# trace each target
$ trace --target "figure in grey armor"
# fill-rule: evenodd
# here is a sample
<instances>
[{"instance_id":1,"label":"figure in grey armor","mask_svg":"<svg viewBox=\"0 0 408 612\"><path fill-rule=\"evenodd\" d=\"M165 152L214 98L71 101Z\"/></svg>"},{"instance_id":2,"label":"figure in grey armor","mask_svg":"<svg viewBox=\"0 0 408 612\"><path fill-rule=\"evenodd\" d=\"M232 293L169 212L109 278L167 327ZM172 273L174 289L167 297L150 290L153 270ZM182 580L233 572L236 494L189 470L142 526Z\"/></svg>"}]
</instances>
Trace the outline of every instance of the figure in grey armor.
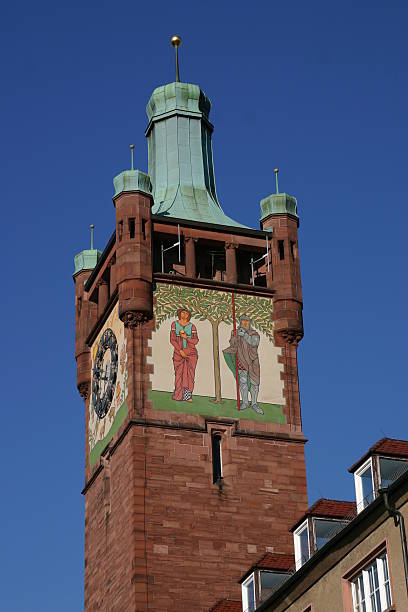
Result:
<instances>
[{"instance_id":1,"label":"figure in grey armor","mask_svg":"<svg viewBox=\"0 0 408 612\"><path fill-rule=\"evenodd\" d=\"M263 415L264 413L261 407L257 404L260 380L260 368L258 350L260 339L258 332L251 328L251 321L249 316L245 314L240 317L239 327L235 336L232 329L230 340L230 345L223 353L233 353L237 356L239 390L241 398L240 410L246 410L249 406L249 392L251 396L251 407L258 414Z\"/></svg>"}]
</instances>

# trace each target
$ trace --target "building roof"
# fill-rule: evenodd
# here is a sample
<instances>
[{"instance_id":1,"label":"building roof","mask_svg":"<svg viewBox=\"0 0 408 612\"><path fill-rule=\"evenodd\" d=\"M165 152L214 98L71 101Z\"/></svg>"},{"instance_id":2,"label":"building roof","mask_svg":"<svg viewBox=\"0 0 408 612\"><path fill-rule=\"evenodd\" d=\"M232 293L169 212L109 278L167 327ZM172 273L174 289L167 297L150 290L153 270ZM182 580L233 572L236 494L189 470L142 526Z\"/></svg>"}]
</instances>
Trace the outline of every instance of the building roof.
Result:
<instances>
[{"instance_id":1,"label":"building roof","mask_svg":"<svg viewBox=\"0 0 408 612\"><path fill-rule=\"evenodd\" d=\"M354 473L371 455L380 455L394 457L408 458L408 441L389 438L385 437L376 442L362 457L349 468L348 472Z\"/></svg>"},{"instance_id":2,"label":"building roof","mask_svg":"<svg viewBox=\"0 0 408 612\"><path fill-rule=\"evenodd\" d=\"M328 518L336 519L353 518L357 515L356 507L356 503L354 502L339 500L333 500L322 498L318 500L310 507L306 511L293 526L289 531L294 531L307 517Z\"/></svg>"},{"instance_id":3,"label":"building roof","mask_svg":"<svg viewBox=\"0 0 408 612\"><path fill-rule=\"evenodd\" d=\"M240 601L228 599L222 599L215 604L210 610L209 612L242 612L242 602Z\"/></svg>"},{"instance_id":4,"label":"building roof","mask_svg":"<svg viewBox=\"0 0 408 612\"><path fill-rule=\"evenodd\" d=\"M293 554L284 554L267 552L253 565L248 569L242 577L239 582L241 582L247 578L254 570L264 570L288 573L295 570L295 558Z\"/></svg>"}]
</instances>

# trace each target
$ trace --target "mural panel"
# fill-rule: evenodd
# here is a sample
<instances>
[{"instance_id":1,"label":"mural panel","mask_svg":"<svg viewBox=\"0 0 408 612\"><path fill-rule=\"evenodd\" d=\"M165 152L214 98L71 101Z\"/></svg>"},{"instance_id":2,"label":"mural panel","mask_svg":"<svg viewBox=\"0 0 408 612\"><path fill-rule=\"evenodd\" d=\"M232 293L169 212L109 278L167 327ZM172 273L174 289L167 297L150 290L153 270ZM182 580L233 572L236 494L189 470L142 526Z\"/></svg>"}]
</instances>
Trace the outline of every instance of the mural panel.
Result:
<instances>
[{"instance_id":1,"label":"mural panel","mask_svg":"<svg viewBox=\"0 0 408 612\"><path fill-rule=\"evenodd\" d=\"M126 401L128 393L127 379L128 381L126 343L123 323L119 320L119 309L116 305L91 347L92 381L92 389L89 407L89 454L90 466L93 466L126 417L128 411Z\"/></svg>"},{"instance_id":2,"label":"mural panel","mask_svg":"<svg viewBox=\"0 0 408 612\"><path fill-rule=\"evenodd\" d=\"M152 389L149 396L155 408L161 410L286 423L282 408L285 402L283 395L282 366L277 360L282 350L273 344L272 299L250 295L158 283L154 295L154 307L155 327L151 340L153 372L151 376Z\"/></svg>"}]
</instances>

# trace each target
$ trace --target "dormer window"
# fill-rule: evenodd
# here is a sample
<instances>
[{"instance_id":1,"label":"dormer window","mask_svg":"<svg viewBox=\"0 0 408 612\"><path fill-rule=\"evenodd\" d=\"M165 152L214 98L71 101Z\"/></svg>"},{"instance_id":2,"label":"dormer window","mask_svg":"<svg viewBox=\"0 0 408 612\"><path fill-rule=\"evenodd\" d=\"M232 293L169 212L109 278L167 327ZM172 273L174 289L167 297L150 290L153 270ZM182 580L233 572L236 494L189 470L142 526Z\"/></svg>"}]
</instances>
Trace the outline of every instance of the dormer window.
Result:
<instances>
[{"instance_id":1,"label":"dormer window","mask_svg":"<svg viewBox=\"0 0 408 612\"><path fill-rule=\"evenodd\" d=\"M251 567L241 580L242 596L242 608L243 612L252 612L284 583L294 572L294 566L295 560L293 555L281 554L276 554L268 552Z\"/></svg>"},{"instance_id":2,"label":"dormer window","mask_svg":"<svg viewBox=\"0 0 408 612\"><path fill-rule=\"evenodd\" d=\"M308 520L306 520L295 530L294 535L295 558L296 566L297 571L310 557L309 531L308 526Z\"/></svg>"},{"instance_id":3,"label":"dormer window","mask_svg":"<svg viewBox=\"0 0 408 612\"><path fill-rule=\"evenodd\" d=\"M347 525L354 516L351 515L343 520L319 518L313 517L303 523L294 533L294 541L296 565L297 570L309 560L310 556L320 549L332 538Z\"/></svg>"},{"instance_id":4,"label":"dormer window","mask_svg":"<svg viewBox=\"0 0 408 612\"><path fill-rule=\"evenodd\" d=\"M354 472L357 507L358 513L365 509L374 499L377 496L379 488L386 488L392 484L402 473L408 469L408 460L396 459L378 456L372 456L358 469Z\"/></svg>"},{"instance_id":5,"label":"dormer window","mask_svg":"<svg viewBox=\"0 0 408 612\"><path fill-rule=\"evenodd\" d=\"M355 473L355 484L357 507L357 512L361 512L369 504L373 501L374 497L373 469L372 464L372 460L370 457Z\"/></svg>"},{"instance_id":6,"label":"dormer window","mask_svg":"<svg viewBox=\"0 0 408 612\"><path fill-rule=\"evenodd\" d=\"M382 438L371 447L366 454L361 457L349 470L354 476L357 506L357 511L360 512L366 508L379 494L379 489L385 489L398 479L408 468L408 441L389 438Z\"/></svg>"},{"instance_id":7,"label":"dormer window","mask_svg":"<svg viewBox=\"0 0 408 612\"><path fill-rule=\"evenodd\" d=\"M322 498L315 502L299 520L292 529L294 537L295 560L296 570L303 566L309 559L314 554L322 548L350 522L356 516L356 503L342 500L332 500Z\"/></svg>"}]
</instances>

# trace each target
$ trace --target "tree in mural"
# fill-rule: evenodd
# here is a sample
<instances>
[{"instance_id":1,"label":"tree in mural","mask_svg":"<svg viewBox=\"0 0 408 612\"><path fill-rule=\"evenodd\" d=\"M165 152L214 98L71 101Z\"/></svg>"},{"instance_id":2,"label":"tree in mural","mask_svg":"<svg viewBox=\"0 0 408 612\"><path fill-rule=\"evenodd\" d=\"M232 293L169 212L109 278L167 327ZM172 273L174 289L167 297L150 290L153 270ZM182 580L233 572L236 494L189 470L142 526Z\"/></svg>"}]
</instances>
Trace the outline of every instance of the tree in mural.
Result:
<instances>
[{"instance_id":1,"label":"tree in mural","mask_svg":"<svg viewBox=\"0 0 408 612\"><path fill-rule=\"evenodd\" d=\"M155 325L157 330L162 322L175 316L177 309L184 307L191 311L193 317L199 320L207 320L211 323L212 333L213 364L214 370L214 401L218 403L222 402L222 395L220 369L219 328L221 322L233 324L233 304L232 293L174 285L158 284L155 293ZM270 299L246 294L234 294L235 312L237 320L244 313L250 317L254 328L262 332L272 341L273 337L273 324L271 318L272 303Z\"/></svg>"}]
</instances>

